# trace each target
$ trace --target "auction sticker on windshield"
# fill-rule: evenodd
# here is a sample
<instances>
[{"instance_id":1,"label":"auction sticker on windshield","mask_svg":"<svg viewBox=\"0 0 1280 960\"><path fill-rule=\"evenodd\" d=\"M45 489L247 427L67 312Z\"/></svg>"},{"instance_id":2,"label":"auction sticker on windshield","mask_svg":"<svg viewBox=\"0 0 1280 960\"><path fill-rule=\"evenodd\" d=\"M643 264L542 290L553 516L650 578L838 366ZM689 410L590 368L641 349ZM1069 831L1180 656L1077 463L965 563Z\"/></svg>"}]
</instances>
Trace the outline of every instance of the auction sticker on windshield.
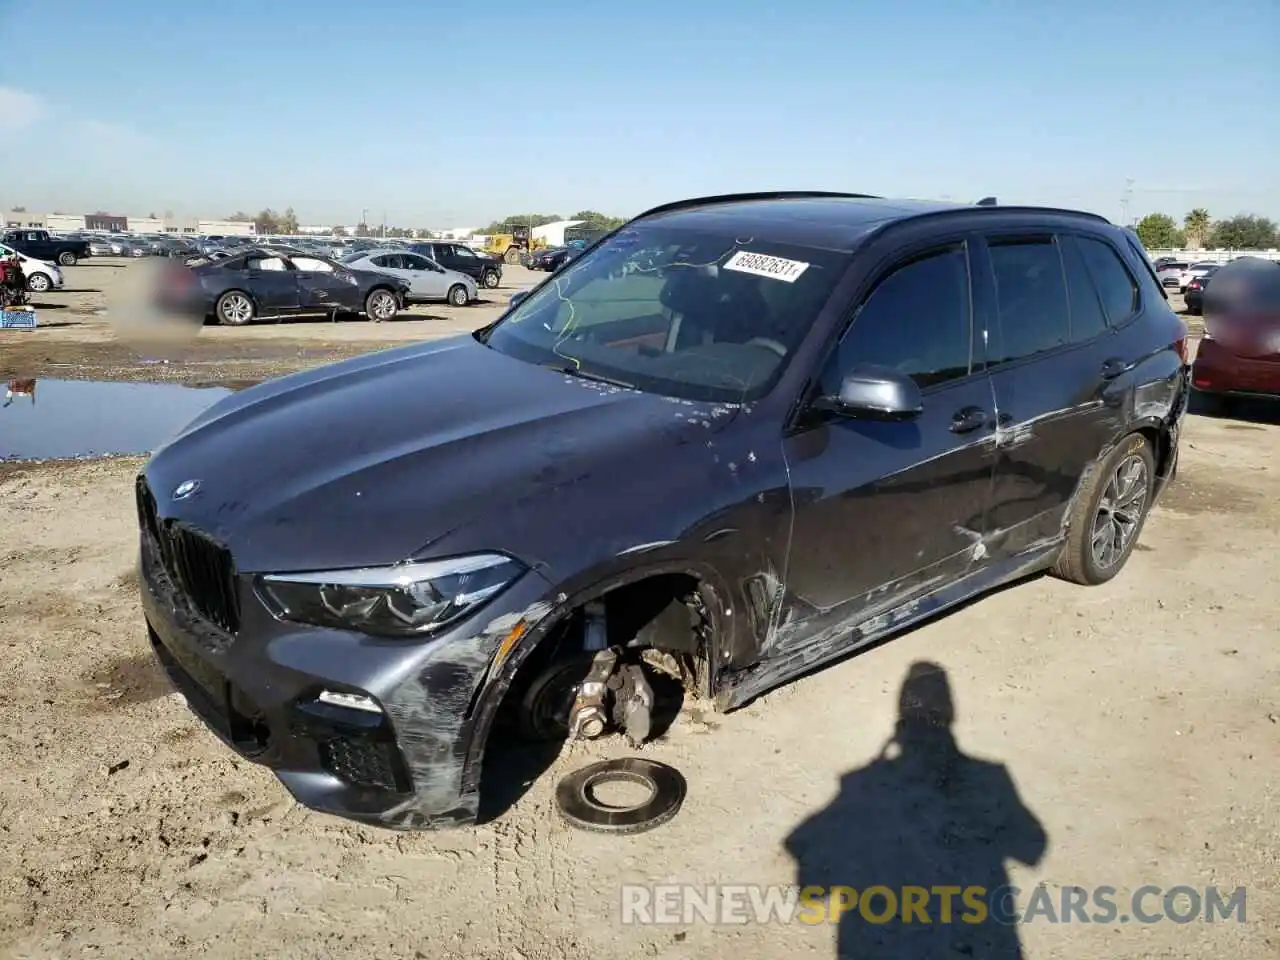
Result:
<instances>
[{"instance_id":1,"label":"auction sticker on windshield","mask_svg":"<svg viewBox=\"0 0 1280 960\"><path fill-rule=\"evenodd\" d=\"M800 277L808 267L808 263L747 251L737 251L724 265L724 269L766 277L791 283Z\"/></svg>"}]
</instances>

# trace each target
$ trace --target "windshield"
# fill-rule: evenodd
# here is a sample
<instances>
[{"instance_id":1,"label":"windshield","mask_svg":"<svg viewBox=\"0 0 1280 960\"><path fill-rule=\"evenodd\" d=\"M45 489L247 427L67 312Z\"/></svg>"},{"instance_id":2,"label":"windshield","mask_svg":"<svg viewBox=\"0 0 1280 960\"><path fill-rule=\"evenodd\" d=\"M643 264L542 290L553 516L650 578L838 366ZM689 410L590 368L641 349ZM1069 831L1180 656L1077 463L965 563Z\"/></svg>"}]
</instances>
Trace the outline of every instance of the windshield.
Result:
<instances>
[{"instance_id":1,"label":"windshield","mask_svg":"<svg viewBox=\"0 0 1280 960\"><path fill-rule=\"evenodd\" d=\"M614 381L642 390L691 400L738 402L757 398L767 392L810 327L843 272L849 255L747 236L668 228L659 223L632 225L586 255L577 258L535 290L483 338L491 348L523 360Z\"/></svg>"}]
</instances>

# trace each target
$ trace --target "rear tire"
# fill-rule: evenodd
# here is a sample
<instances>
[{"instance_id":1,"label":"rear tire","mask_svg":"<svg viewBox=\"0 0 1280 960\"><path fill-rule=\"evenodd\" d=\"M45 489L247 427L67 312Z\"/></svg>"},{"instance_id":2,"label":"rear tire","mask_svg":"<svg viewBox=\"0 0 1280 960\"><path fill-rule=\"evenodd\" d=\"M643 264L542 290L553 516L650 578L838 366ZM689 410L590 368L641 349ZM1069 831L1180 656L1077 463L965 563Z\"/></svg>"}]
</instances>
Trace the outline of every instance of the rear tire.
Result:
<instances>
[{"instance_id":1,"label":"rear tire","mask_svg":"<svg viewBox=\"0 0 1280 960\"><path fill-rule=\"evenodd\" d=\"M452 306L459 307L466 306L470 301L466 288L460 284L456 284L449 289L447 297L448 301Z\"/></svg>"},{"instance_id":2,"label":"rear tire","mask_svg":"<svg viewBox=\"0 0 1280 960\"><path fill-rule=\"evenodd\" d=\"M256 309L252 299L244 292L236 290L226 292L219 297L215 306L215 315L220 325L235 326L243 326L252 323L256 316Z\"/></svg>"},{"instance_id":3,"label":"rear tire","mask_svg":"<svg viewBox=\"0 0 1280 960\"><path fill-rule=\"evenodd\" d=\"M1083 585L1099 585L1115 577L1125 565L1140 535L1151 504L1154 489L1155 461L1150 442L1139 433L1126 438L1097 465L1082 485L1069 515L1067 543L1051 571L1056 577Z\"/></svg>"},{"instance_id":4,"label":"rear tire","mask_svg":"<svg viewBox=\"0 0 1280 960\"><path fill-rule=\"evenodd\" d=\"M376 289L369 294L366 300L365 307L366 316L373 322L381 322L393 319L399 311L399 306L394 295L390 291L383 289Z\"/></svg>"},{"instance_id":5,"label":"rear tire","mask_svg":"<svg viewBox=\"0 0 1280 960\"><path fill-rule=\"evenodd\" d=\"M63 266L74 266L77 262L77 258L75 254L69 251L64 251L58 255L57 260L58 263Z\"/></svg>"}]
</instances>

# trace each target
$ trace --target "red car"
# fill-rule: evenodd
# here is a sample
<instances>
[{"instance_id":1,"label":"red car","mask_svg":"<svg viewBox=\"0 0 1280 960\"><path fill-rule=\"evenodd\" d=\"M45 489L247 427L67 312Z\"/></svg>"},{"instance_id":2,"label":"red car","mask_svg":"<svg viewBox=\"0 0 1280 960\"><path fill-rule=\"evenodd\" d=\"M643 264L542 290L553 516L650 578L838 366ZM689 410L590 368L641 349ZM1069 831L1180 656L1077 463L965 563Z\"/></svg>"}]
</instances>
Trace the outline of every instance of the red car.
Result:
<instances>
[{"instance_id":1,"label":"red car","mask_svg":"<svg viewBox=\"0 0 1280 960\"><path fill-rule=\"evenodd\" d=\"M1242 258L1221 268L1204 291L1205 332L1199 344L1192 372L1193 387L1217 410L1226 413L1235 397L1250 396L1280 399L1280 263L1254 258Z\"/></svg>"}]
</instances>

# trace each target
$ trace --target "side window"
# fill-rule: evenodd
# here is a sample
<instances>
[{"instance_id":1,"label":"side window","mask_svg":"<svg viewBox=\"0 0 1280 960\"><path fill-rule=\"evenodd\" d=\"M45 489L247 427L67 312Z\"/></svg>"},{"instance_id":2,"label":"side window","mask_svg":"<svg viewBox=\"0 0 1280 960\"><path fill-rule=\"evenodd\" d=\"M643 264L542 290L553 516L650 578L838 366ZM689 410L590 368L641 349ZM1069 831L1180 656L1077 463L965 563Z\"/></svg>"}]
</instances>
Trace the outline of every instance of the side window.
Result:
<instances>
[{"instance_id":1,"label":"side window","mask_svg":"<svg viewBox=\"0 0 1280 960\"><path fill-rule=\"evenodd\" d=\"M922 388L966 376L971 370L970 299L967 257L964 247L959 245L917 257L883 277L862 303L823 376L823 391L838 392L841 376L857 364L870 364L892 368L911 377Z\"/></svg>"},{"instance_id":2,"label":"side window","mask_svg":"<svg viewBox=\"0 0 1280 960\"><path fill-rule=\"evenodd\" d=\"M323 273L333 273L333 266L328 262L324 260L302 256L296 256L292 258L296 269L304 271Z\"/></svg>"},{"instance_id":3,"label":"side window","mask_svg":"<svg viewBox=\"0 0 1280 960\"><path fill-rule=\"evenodd\" d=\"M424 271L430 269L428 261L420 256L412 254L402 255L402 259L404 268L408 269Z\"/></svg>"},{"instance_id":4,"label":"side window","mask_svg":"<svg viewBox=\"0 0 1280 960\"><path fill-rule=\"evenodd\" d=\"M1112 324L1122 323L1136 311L1138 304L1138 289L1136 281L1116 252L1109 244L1093 238L1077 237L1076 241L1100 294L1107 315Z\"/></svg>"},{"instance_id":5,"label":"side window","mask_svg":"<svg viewBox=\"0 0 1280 960\"><path fill-rule=\"evenodd\" d=\"M272 256L266 257L252 257L247 260L247 267L250 270L269 271L284 271L287 269L284 262L281 258Z\"/></svg>"},{"instance_id":6,"label":"side window","mask_svg":"<svg viewBox=\"0 0 1280 960\"><path fill-rule=\"evenodd\" d=\"M1107 322L1095 285L1079 249L1077 237L1060 235L1058 239L1063 258L1070 310L1070 327L1071 339L1075 342L1082 342L1093 338L1106 330Z\"/></svg>"},{"instance_id":7,"label":"side window","mask_svg":"<svg viewBox=\"0 0 1280 960\"><path fill-rule=\"evenodd\" d=\"M458 257L465 259L475 259L475 254L470 248L463 245L455 245L453 248L453 253Z\"/></svg>"},{"instance_id":8,"label":"side window","mask_svg":"<svg viewBox=\"0 0 1280 960\"><path fill-rule=\"evenodd\" d=\"M992 355L992 364L1013 361L1064 345L1069 341L1069 322L1066 290L1061 259L1052 236L988 241L995 281L1000 323L1000 335Z\"/></svg>"},{"instance_id":9,"label":"side window","mask_svg":"<svg viewBox=\"0 0 1280 960\"><path fill-rule=\"evenodd\" d=\"M370 263L377 267L386 268L391 268L395 266L393 263L393 257L390 255L382 255L370 258Z\"/></svg>"}]
</instances>

